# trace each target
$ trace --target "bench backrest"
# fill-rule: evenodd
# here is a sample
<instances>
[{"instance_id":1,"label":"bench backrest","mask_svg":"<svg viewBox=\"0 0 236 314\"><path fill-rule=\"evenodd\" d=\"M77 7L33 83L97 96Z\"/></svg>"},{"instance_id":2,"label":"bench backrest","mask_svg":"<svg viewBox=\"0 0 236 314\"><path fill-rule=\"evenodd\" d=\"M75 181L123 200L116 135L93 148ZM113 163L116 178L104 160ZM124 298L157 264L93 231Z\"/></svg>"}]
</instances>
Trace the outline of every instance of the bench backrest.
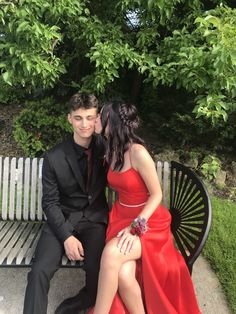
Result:
<instances>
[{"instance_id":1,"label":"bench backrest","mask_svg":"<svg viewBox=\"0 0 236 314\"><path fill-rule=\"evenodd\" d=\"M0 216L1 220L8 220L41 221L45 219L41 206L42 190L42 170L43 158L30 158L0 157ZM157 171L163 190L163 202L167 207L169 204L169 184L170 164L167 162L157 162ZM112 195L112 191L108 190L108 198L109 206L111 207L114 197Z\"/></svg>"},{"instance_id":2,"label":"bench backrest","mask_svg":"<svg viewBox=\"0 0 236 314\"><path fill-rule=\"evenodd\" d=\"M42 170L43 159L31 158L22 158L0 157L0 209L1 211L0 216L2 220L37 220L42 221L44 217L41 206L42 190L41 176Z\"/></svg>"}]
</instances>

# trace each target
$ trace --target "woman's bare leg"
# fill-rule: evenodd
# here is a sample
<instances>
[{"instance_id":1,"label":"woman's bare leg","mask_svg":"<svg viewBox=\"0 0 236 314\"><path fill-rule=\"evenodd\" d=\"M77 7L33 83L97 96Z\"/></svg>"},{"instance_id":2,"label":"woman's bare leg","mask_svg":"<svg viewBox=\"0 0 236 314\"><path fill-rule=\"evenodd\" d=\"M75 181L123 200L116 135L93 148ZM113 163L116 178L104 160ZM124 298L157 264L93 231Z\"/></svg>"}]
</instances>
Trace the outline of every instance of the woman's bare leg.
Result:
<instances>
[{"instance_id":1,"label":"woman's bare leg","mask_svg":"<svg viewBox=\"0 0 236 314\"><path fill-rule=\"evenodd\" d=\"M119 293L121 297L121 298L130 314L138 314L136 313L144 314L145 312L142 297L141 289L139 284L135 277L136 271L136 261L129 261L125 263L124 263L121 268L119 273L118 286Z\"/></svg>"},{"instance_id":2,"label":"woman's bare leg","mask_svg":"<svg viewBox=\"0 0 236 314\"><path fill-rule=\"evenodd\" d=\"M114 238L107 243L105 247L102 255L101 262L98 285L98 290L96 302L94 312L94 314L108 314L112 304L115 295L118 289L118 278L120 270L122 265L128 261L133 261L139 259L141 256L141 244L139 238L135 242L130 253L126 254L122 253L117 246L117 238ZM143 314L142 310L141 312L135 312L138 314Z\"/></svg>"}]
</instances>

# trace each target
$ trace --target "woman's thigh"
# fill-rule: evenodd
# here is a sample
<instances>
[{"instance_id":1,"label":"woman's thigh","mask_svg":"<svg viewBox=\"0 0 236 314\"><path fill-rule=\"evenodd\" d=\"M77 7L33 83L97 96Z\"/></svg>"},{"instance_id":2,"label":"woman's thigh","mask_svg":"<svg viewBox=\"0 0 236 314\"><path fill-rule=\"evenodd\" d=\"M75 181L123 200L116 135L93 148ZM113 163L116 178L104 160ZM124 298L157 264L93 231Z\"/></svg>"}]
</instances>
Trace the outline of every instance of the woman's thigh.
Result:
<instances>
[{"instance_id":1,"label":"woman's thigh","mask_svg":"<svg viewBox=\"0 0 236 314\"><path fill-rule=\"evenodd\" d=\"M102 259L104 260L111 259L116 262L119 263L123 264L123 263L141 258L141 253L142 251L141 246L141 242L139 238L140 237L137 237L134 242L131 250L125 254L126 253L122 252L118 246L118 239L116 238L111 239L106 245L103 252Z\"/></svg>"}]
</instances>

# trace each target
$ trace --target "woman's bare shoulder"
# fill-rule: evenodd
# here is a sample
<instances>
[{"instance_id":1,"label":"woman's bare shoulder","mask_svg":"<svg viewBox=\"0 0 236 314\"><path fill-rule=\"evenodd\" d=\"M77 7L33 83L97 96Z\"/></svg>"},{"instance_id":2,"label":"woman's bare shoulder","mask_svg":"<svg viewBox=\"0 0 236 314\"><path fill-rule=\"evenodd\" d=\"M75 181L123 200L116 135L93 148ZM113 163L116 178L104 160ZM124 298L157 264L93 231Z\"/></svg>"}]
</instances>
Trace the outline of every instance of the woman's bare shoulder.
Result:
<instances>
[{"instance_id":1,"label":"woman's bare shoulder","mask_svg":"<svg viewBox=\"0 0 236 314\"><path fill-rule=\"evenodd\" d=\"M132 143L131 150L132 152L143 151L147 151L147 150L142 144L134 143L133 145Z\"/></svg>"},{"instance_id":2,"label":"woman's bare shoulder","mask_svg":"<svg viewBox=\"0 0 236 314\"><path fill-rule=\"evenodd\" d=\"M131 150L132 158L133 156L134 160L139 160L145 158L145 159L150 157L150 155L145 147L141 144L138 144L136 143L132 145Z\"/></svg>"}]
</instances>

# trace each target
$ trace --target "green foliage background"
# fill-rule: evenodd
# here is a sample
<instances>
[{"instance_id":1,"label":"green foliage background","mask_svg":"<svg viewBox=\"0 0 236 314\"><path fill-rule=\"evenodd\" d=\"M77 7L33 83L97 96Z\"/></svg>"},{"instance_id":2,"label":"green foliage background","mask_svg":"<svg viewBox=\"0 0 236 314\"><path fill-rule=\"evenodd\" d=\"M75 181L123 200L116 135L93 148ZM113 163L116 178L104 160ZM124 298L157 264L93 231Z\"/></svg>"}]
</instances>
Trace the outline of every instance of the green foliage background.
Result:
<instances>
[{"instance_id":1,"label":"green foliage background","mask_svg":"<svg viewBox=\"0 0 236 314\"><path fill-rule=\"evenodd\" d=\"M135 102L139 107L145 123L151 118L157 127L163 141L171 141L175 144L197 145L202 135L207 135L202 144L215 150L236 151L232 144L236 136L235 124L236 98L236 5L234 1L206 0L128 0L110 1L60 0L56 1L42 0L20 0L6 1L0 0L0 84L1 92L0 101L4 103L26 98L40 99L53 95L55 103L64 102L73 93L78 90L95 92L102 100L117 96ZM10 97L20 91L20 97ZM212 135L219 135L212 143Z\"/></svg>"},{"instance_id":2,"label":"green foliage background","mask_svg":"<svg viewBox=\"0 0 236 314\"><path fill-rule=\"evenodd\" d=\"M49 150L53 146L57 143L61 141L64 137L71 133L71 127L67 120L66 115L67 109L64 103L55 103L53 97L47 97L43 99L36 102L34 101L27 101L25 107L22 111L20 115L15 122L15 127L14 134L16 141L20 143L24 149L25 154L30 157L39 156L45 151Z\"/></svg>"}]
</instances>

